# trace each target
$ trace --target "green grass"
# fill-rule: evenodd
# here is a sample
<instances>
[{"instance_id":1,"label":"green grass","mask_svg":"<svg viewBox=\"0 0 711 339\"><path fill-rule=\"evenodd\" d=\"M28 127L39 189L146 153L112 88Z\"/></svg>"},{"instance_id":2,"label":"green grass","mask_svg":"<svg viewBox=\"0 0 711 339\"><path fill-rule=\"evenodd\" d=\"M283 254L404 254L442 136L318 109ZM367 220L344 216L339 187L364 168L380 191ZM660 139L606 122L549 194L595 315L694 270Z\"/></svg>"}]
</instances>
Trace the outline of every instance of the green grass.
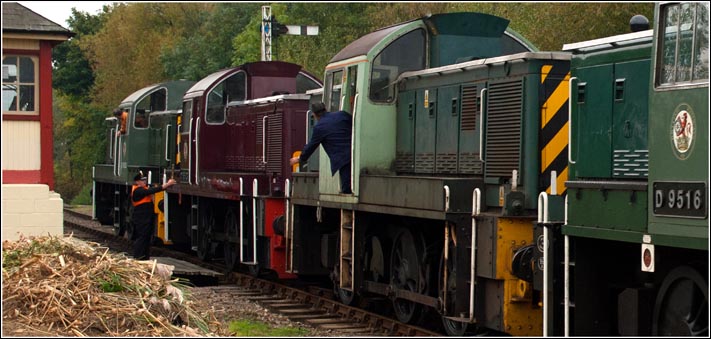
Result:
<instances>
[{"instance_id":1,"label":"green grass","mask_svg":"<svg viewBox=\"0 0 711 339\"><path fill-rule=\"evenodd\" d=\"M105 280L99 278L98 281L100 285L101 290L105 292L120 292L124 290L124 288L122 284L121 279L119 275L115 273L109 273L110 277L110 281Z\"/></svg>"},{"instance_id":2,"label":"green grass","mask_svg":"<svg viewBox=\"0 0 711 339\"><path fill-rule=\"evenodd\" d=\"M37 254L48 254L54 256L58 256L72 251L72 248L68 245L62 242L56 237L52 237L44 242L37 239L30 239L28 243L23 243L12 250L7 250L3 249L2 254L2 264L3 270L13 270L19 268L23 263L26 260Z\"/></svg>"},{"instance_id":3,"label":"green grass","mask_svg":"<svg viewBox=\"0 0 711 339\"><path fill-rule=\"evenodd\" d=\"M260 321L252 320L237 320L230 322L229 327L230 333L236 336L263 336L286 337L308 336L309 334L307 329L303 328L272 328L268 325Z\"/></svg>"}]
</instances>

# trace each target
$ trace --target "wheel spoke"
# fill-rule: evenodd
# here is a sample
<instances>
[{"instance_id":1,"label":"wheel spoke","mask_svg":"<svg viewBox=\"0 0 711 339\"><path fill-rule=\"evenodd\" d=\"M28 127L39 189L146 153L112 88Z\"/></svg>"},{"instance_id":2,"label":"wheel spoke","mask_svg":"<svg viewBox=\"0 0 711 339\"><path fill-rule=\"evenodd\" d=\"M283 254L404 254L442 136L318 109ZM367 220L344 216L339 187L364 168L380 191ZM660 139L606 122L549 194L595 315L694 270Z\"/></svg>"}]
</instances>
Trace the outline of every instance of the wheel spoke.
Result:
<instances>
[{"instance_id":1,"label":"wheel spoke","mask_svg":"<svg viewBox=\"0 0 711 339\"><path fill-rule=\"evenodd\" d=\"M391 278L391 284L397 288L417 293L423 293L417 287L425 285L417 283L422 279L421 273L420 259L417 253L422 253L424 248L421 244L416 242L414 237L410 231L403 229L395 238L390 264ZM408 323L413 323L419 320L422 310L422 306L413 301L401 299L395 299L393 302L393 308L398 319L403 322Z\"/></svg>"},{"instance_id":2,"label":"wheel spoke","mask_svg":"<svg viewBox=\"0 0 711 339\"><path fill-rule=\"evenodd\" d=\"M664 280L660 288L655 305L654 331L653 335L678 336L708 336L708 286L704 278L693 268L686 266L682 266L671 271Z\"/></svg>"},{"instance_id":3,"label":"wheel spoke","mask_svg":"<svg viewBox=\"0 0 711 339\"><path fill-rule=\"evenodd\" d=\"M224 260L228 270L233 271L237 268L238 260L237 247L233 240L237 232L237 218L236 214L233 209L229 208L225 218L224 228L227 235L227 240L224 241L223 246L224 256Z\"/></svg>"},{"instance_id":4,"label":"wheel spoke","mask_svg":"<svg viewBox=\"0 0 711 339\"><path fill-rule=\"evenodd\" d=\"M202 212L201 217L201 222L198 226L198 247L197 254L200 259L206 261L212 259L211 246L211 234L215 221L214 212L212 208L207 208Z\"/></svg>"}]
</instances>

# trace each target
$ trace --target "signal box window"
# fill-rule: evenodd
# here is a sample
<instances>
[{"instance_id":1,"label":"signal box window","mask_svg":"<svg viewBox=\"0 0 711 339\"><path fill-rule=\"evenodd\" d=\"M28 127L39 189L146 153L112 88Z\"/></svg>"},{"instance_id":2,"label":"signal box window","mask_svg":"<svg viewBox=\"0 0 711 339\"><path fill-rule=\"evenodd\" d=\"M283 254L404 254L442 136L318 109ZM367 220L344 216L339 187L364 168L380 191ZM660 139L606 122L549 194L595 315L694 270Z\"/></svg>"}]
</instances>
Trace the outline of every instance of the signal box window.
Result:
<instances>
[{"instance_id":1,"label":"signal box window","mask_svg":"<svg viewBox=\"0 0 711 339\"><path fill-rule=\"evenodd\" d=\"M662 14L660 35L661 43L658 60L660 65L657 69L657 85L669 85L679 83L686 83L703 81L708 82L709 78L709 3L684 3L668 5L664 8Z\"/></svg>"},{"instance_id":2,"label":"signal box window","mask_svg":"<svg viewBox=\"0 0 711 339\"><path fill-rule=\"evenodd\" d=\"M227 104L232 101L244 101L246 97L246 77L244 72L238 72L229 77L214 87L208 94L205 121L209 124L222 124L225 120L225 108Z\"/></svg>"},{"instance_id":3,"label":"signal box window","mask_svg":"<svg viewBox=\"0 0 711 339\"><path fill-rule=\"evenodd\" d=\"M370 87L369 96L372 101L379 102L391 102L394 98L394 92L393 83L401 73L408 71L419 70L425 68L425 33L423 29L418 29L404 35L393 42L382 51L373 61L370 82Z\"/></svg>"},{"instance_id":4,"label":"signal box window","mask_svg":"<svg viewBox=\"0 0 711 339\"><path fill-rule=\"evenodd\" d=\"M37 58L30 56L3 56L2 77L3 94L2 99L3 113L27 115L38 115L37 99L38 83Z\"/></svg>"}]
</instances>

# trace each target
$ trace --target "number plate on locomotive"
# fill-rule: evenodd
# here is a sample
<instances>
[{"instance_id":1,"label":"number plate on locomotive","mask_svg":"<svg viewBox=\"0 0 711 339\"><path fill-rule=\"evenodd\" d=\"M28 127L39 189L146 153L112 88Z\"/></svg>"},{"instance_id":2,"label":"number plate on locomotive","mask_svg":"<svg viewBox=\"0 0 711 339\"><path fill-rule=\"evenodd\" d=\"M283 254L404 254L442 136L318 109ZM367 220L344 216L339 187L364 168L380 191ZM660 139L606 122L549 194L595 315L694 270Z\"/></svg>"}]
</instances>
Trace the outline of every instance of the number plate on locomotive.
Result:
<instances>
[{"instance_id":1,"label":"number plate on locomotive","mask_svg":"<svg viewBox=\"0 0 711 339\"><path fill-rule=\"evenodd\" d=\"M671 216L701 218L705 218L707 213L706 188L704 182L654 182L653 185L654 194L653 199L653 214L663 216Z\"/></svg>"}]
</instances>

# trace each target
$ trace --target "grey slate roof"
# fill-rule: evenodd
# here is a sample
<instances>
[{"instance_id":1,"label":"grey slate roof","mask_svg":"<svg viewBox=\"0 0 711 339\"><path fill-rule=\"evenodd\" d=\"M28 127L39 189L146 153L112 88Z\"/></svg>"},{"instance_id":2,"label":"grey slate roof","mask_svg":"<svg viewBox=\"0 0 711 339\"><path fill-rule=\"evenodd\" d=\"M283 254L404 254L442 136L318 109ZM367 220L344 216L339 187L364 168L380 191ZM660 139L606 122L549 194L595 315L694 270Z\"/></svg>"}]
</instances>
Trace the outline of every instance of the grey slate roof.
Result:
<instances>
[{"instance_id":1,"label":"grey slate roof","mask_svg":"<svg viewBox=\"0 0 711 339\"><path fill-rule=\"evenodd\" d=\"M58 24L51 21L16 2L2 2L2 31L7 33L11 32L16 33L31 33L54 34L71 37L76 34Z\"/></svg>"}]
</instances>

